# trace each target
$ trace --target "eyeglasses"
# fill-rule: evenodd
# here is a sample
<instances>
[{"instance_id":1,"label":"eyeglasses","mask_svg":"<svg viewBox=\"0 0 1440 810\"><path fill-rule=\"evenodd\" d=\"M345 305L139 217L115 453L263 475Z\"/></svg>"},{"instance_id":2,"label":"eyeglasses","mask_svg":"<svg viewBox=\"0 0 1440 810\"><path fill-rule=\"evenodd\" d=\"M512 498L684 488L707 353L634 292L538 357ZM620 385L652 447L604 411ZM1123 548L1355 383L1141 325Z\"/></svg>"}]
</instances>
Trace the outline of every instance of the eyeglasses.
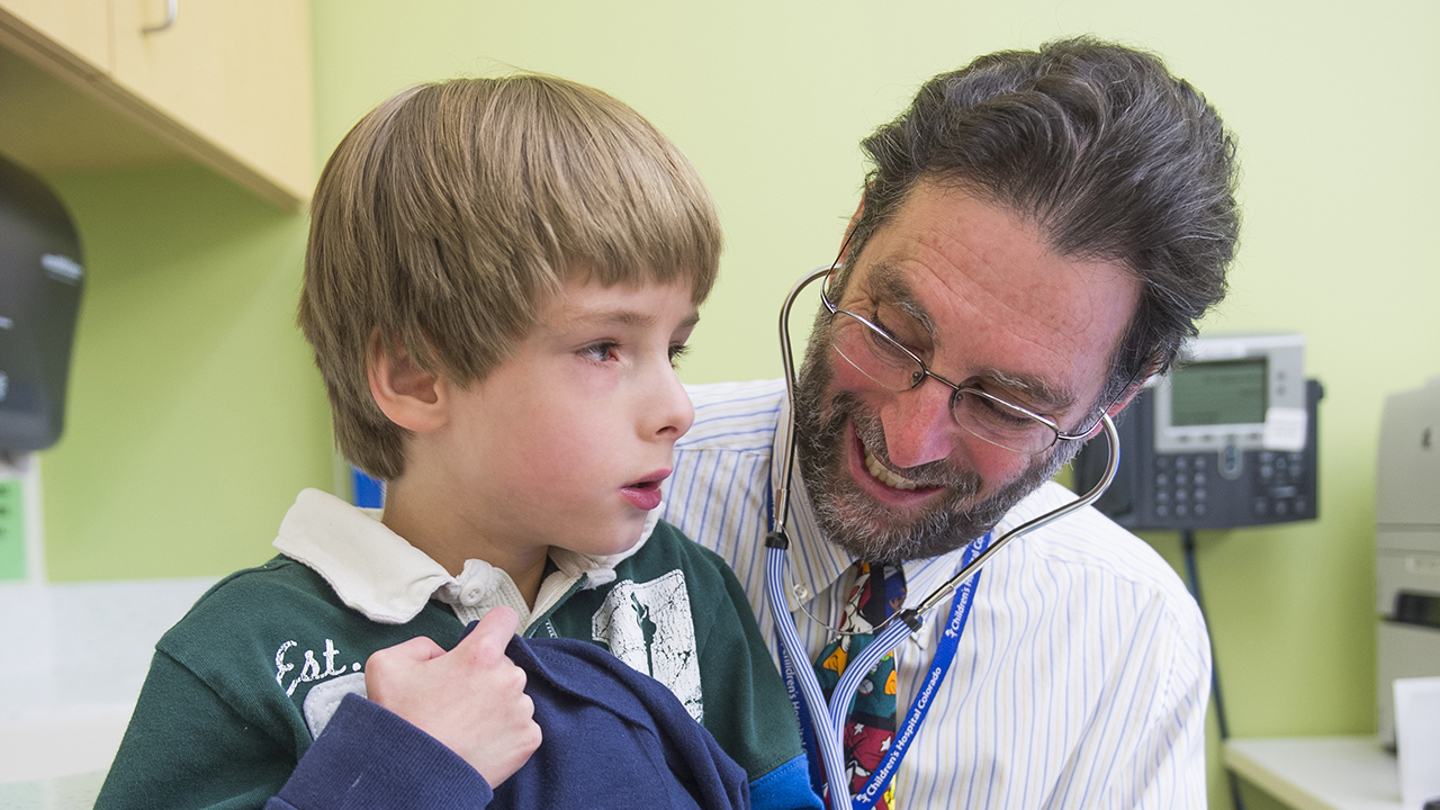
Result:
<instances>
[{"instance_id":1,"label":"eyeglasses","mask_svg":"<svg viewBox=\"0 0 1440 810\"><path fill-rule=\"evenodd\" d=\"M831 343L836 354L867 378L889 391L904 392L918 387L929 377L952 389L950 413L957 425L978 439L1009 451L1030 455L1045 451L1060 441L1083 441L1099 423L1099 419L1084 430L1073 434L1063 433L1053 420L974 387L958 385L931 371L924 359L886 328L861 315L838 307L830 298L827 278L821 292L822 303L832 316ZM914 322L913 316L899 314L898 308L893 320ZM915 322L913 332L924 331Z\"/></svg>"}]
</instances>

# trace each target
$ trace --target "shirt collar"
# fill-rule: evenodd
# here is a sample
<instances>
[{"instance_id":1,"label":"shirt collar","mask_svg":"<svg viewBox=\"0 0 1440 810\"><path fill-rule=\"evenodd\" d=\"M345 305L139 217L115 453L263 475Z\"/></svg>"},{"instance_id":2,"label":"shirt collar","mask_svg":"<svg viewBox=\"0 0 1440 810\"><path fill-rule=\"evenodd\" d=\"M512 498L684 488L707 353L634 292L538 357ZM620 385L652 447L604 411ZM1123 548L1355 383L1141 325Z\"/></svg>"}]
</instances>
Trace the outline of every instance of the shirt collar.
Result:
<instances>
[{"instance_id":1,"label":"shirt collar","mask_svg":"<svg viewBox=\"0 0 1440 810\"><path fill-rule=\"evenodd\" d=\"M399 625L414 619L433 597L452 605L459 614L505 604L517 607L524 627L528 611L507 573L480 560L468 560L459 578L451 576L444 567L381 523L381 510L356 508L339 498L316 489L304 489L285 516L273 545L283 554L318 572L346 604L376 622ZM550 556L565 582L545 581L535 606L535 615L540 615L567 592L571 584L584 576L589 589L615 580L615 566L640 550L657 524L662 508L650 511L639 541L624 553L606 556L594 556L552 547Z\"/></svg>"}]
</instances>

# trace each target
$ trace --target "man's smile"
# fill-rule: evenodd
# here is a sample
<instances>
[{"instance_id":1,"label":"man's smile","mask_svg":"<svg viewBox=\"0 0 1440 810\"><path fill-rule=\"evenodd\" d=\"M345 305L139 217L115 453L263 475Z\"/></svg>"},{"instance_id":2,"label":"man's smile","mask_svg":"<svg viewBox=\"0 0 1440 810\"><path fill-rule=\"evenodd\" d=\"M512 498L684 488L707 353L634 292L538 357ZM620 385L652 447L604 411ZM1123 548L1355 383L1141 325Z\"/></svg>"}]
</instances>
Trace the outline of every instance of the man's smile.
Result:
<instances>
[{"instance_id":1,"label":"man's smile","mask_svg":"<svg viewBox=\"0 0 1440 810\"><path fill-rule=\"evenodd\" d=\"M857 485L870 493L872 497L893 508L911 508L930 501L945 491L946 487L933 481L909 476L894 468L888 460L884 445L883 434L870 436L868 442L866 436L877 432L880 427L862 427L852 412L849 434L854 447L850 457L850 468Z\"/></svg>"},{"instance_id":2,"label":"man's smile","mask_svg":"<svg viewBox=\"0 0 1440 810\"><path fill-rule=\"evenodd\" d=\"M868 449L862 446L866 468L874 478L887 485L894 488L913 491L919 487L917 483L901 476L885 467L880 460L873 455Z\"/></svg>"}]
</instances>

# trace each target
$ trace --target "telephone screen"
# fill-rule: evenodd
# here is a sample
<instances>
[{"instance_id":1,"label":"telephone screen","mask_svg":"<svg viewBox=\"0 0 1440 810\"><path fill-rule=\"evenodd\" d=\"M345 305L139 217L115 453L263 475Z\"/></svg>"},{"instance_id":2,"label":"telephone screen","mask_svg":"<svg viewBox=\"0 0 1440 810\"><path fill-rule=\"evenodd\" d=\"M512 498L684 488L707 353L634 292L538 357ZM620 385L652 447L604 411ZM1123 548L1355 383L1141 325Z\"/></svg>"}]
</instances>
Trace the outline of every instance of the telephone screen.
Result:
<instances>
[{"instance_id":1,"label":"telephone screen","mask_svg":"<svg viewBox=\"0 0 1440 810\"><path fill-rule=\"evenodd\" d=\"M1267 409L1267 371L1265 358L1196 363L1176 370L1171 377L1171 423L1174 427L1264 423Z\"/></svg>"}]
</instances>

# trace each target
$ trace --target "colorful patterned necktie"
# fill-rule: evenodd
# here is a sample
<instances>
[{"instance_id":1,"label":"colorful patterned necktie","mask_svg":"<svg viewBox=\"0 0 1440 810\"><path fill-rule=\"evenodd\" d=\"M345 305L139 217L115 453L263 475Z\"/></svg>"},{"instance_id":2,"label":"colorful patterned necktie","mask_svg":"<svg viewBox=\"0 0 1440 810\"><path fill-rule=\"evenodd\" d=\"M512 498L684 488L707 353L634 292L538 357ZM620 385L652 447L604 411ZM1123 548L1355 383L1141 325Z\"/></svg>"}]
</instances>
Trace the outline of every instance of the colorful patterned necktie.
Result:
<instances>
[{"instance_id":1,"label":"colorful patterned necktie","mask_svg":"<svg viewBox=\"0 0 1440 810\"><path fill-rule=\"evenodd\" d=\"M856 562L854 584L847 599L838 629L844 634L823 649L815 664L817 675L826 699L830 698L849 659L860 654L876 636L873 630L903 606L906 591L903 571L900 566ZM859 792L888 751L897 727L896 673L893 654L887 654L861 683L849 712L843 736L843 747L851 794ZM893 780L875 804L876 810L893 810ZM832 808L850 806L848 801L827 804Z\"/></svg>"}]
</instances>

